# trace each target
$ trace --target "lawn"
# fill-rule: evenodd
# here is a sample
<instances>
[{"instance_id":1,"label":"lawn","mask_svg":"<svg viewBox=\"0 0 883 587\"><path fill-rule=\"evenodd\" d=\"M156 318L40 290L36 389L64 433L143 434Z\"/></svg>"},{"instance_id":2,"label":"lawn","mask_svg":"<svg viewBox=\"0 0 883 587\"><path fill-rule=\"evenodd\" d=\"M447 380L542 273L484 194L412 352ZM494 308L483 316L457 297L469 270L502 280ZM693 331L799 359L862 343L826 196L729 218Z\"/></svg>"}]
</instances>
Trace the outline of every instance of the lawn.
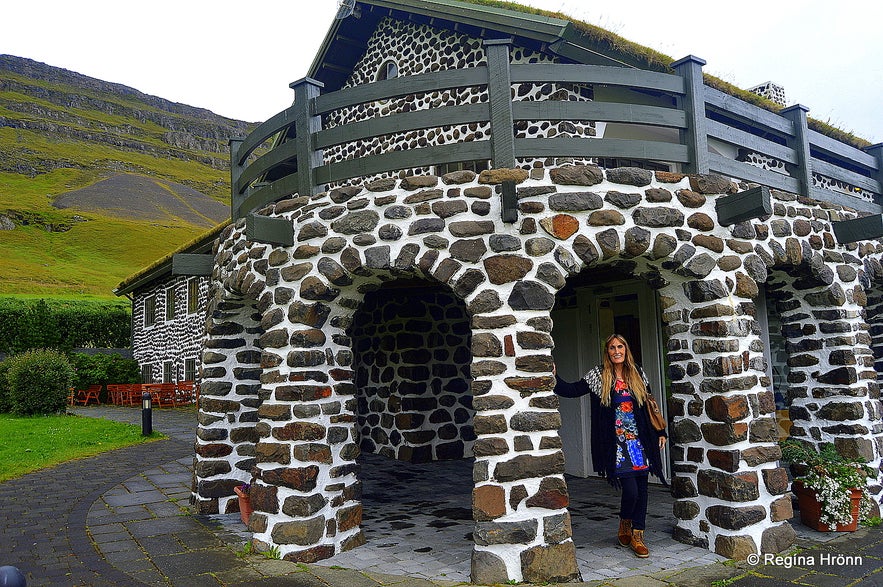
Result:
<instances>
[{"instance_id":1,"label":"lawn","mask_svg":"<svg viewBox=\"0 0 883 587\"><path fill-rule=\"evenodd\" d=\"M164 438L163 434L155 433L149 437L141 437L141 427L102 419L67 415L27 417L18 417L0 413L0 437L4 440L0 445L0 481L11 479L41 468L49 467L69 460L91 456L107 451L135 444Z\"/></svg>"}]
</instances>

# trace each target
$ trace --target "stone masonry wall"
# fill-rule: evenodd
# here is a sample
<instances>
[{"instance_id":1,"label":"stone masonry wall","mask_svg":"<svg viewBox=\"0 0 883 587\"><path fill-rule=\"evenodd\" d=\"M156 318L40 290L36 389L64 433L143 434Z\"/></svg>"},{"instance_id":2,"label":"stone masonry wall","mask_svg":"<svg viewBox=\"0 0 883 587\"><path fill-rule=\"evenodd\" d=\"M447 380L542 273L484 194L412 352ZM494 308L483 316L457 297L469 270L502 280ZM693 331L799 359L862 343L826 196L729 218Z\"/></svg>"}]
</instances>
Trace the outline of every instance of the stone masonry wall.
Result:
<instances>
[{"instance_id":1,"label":"stone masonry wall","mask_svg":"<svg viewBox=\"0 0 883 587\"><path fill-rule=\"evenodd\" d=\"M260 319L261 374L252 489L254 542L262 548L274 543L288 560L313 561L361 544L358 405L352 325L368 294L394 278L425 279L446 287L465 305L471 324L475 528L472 579L478 583L573 580L578 574L570 528L557 398L553 395L551 310L567 276L609 263L659 289L671 388L675 537L739 559L752 552L778 552L793 542L787 474L779 463L773 396L767 381L755 304L759 283L780 281L798 303L784 318L792 374L807 394L793 399L795 426L811 442L832 441L844 450L871 454L874 466L880 465L877 390L864 307L865 262L882 254L879 243L841 246L834 241L830 222L853 215L851 211L776 192L773 216L724 228L716 223L715 199L748 187L714 176L690 176L628 168L565 165L558 167L386 179L281 201L259 212L291 221L295 230L295 246L282 248L247 241L242 220L221 234L213 280L220 303L238 296L253 300ZM497 186L505 180L518 183L518 222L503 224ZM230 391L221 385L203 398L227 402ZM209 324L209 347L229 344ZM234 414L227 403L223 411L209 412L201 405L200 418ZM226 481L219 475L205 481L221 488ZM788 330L800 323L800 336Z\"/></svg>"},{"instance_id":2,"label":"stone masonry wall","mask_svg":"<svg viewBox=\"0 0 883 587\"><path fill-rule=\"evenodd\" d=\"M163 364L169 361L173 362L172 381L183 381L185 377L185 359L196 359L196 378L198 382L202 347L205 331L206 302L209 285L209 279L202 277L172 276L147 288L135 292L132 305L133 311L133 356L141 366L151 365L152 381L163 381ZM198 282L198 306L195 312L188 312L187 285L192 278ZM145 327L145 300L149 297L156 299L155 312L155 324ZM166 293L167 289L173 289L175 298L175 316L173 320L165 320L166 312Z\"/></svg>"},{"instance_id":3,"label":"stone masonry wall","mask_svg":"<svg viewBox=\"0 0 883 587\"><path fill-rule=\"evenodd\" d=\"M358 392L358 426L360 433L360 446L363 451L414 463L461 458L472 455L473 427L472 395L469 391L469 367L471 363L470 323L465 308L449 293L405 288L401 291L382 289L367 295L353 331L355 381Z\"/></svg>"}]
</instances>

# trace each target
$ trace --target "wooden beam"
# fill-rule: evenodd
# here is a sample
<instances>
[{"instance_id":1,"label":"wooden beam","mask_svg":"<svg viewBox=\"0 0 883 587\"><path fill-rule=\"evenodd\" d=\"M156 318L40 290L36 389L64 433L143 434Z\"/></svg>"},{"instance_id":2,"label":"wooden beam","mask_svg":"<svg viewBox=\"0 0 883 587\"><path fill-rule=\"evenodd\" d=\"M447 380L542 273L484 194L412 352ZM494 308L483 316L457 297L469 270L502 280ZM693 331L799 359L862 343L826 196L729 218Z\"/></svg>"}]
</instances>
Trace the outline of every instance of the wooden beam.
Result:
<instances>
[{"instance_id":1,"label":"wooden beam","mask_svg":"<svg viewBox=\"0 0 883 587\"><path fill-rule=\"evenodd\" d=\"M832 227L838 243L843 244L866 240L871 240L883 237L883 215L879 214L875 214L852 219L832 222Z\"/></svg>"},{"instance_id":2,"label":"wooden beam","mask_svg":"<svg viewBox=\"0 0 883 587\"><path fill-rule=\"evenodd\" d=\"M738 193L720 197L715 202L719 225L726 226L772 214L772 208L769 188L765 186L760 186Z\"/></svg>"},{"instance_id":3,"label":"wooden beam","mask_svg":"<svg viewBox=\"0 0 883 587\"><path fill-rule=\"evenodd\" d=\"M290 246L294 245L294 233L291 221L283 218L274 218L263 216L252 215L246 216L246 233L247 239L251 241Z\"/></svg>"},{"instance_id":4,"label":"wooden beam","mask_svg":"<svg viewBox=\"0 0 883 587\"><path fill-rule=\"evenodd\" d=\"M501 218L504 223L513 223L518 220L517 199L517 191L514 181L504 181L502 184L502 194L501 198L502 204Z\"/></svg>"},{"instance_id":5,"label":"wooden beam","mask_svg":"<svg viewBox=\"0 0 883 587\"><path fill-rule=\"evenodd\" d=\"M208 254L191 254L179 253L172 256L172 275L211 276L214 266L214 255Z\"/></svg>"}]
</instances>

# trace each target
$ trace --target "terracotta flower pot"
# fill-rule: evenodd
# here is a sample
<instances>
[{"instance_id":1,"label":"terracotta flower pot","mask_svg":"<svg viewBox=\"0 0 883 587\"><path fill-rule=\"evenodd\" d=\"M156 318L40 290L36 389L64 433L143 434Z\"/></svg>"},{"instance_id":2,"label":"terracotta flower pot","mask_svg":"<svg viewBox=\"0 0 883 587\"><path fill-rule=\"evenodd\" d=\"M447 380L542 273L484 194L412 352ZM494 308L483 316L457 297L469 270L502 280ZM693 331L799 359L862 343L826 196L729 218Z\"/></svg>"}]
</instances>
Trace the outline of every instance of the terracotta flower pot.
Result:
<instances>
[{"instance_id":1,"label":"terracotta flower pot","mask_svg":"<svg viewBox=\"0 0 883 587\"><path fill-rule=\"evenodd\" d=\"M793 480L792 489L797 496L801 519L801 523L817 531L826 532L834 531L841 532L851 532L857 530L860 504L862 495L861 491L857 489L851 489L851 502L852 522L846 525L838 524L833 528L820 522L821 510L821 505L814 490L805 487L800 480Z\"/></svg>"},{"instance_id":2,"label":"terracotta flower pot","mask_svg":"<svg viewBox=\"0 0 883 587\"><path fill-rule=\"evenodd\" d=\"M233 489L238 497L240 516L243 523L247 526L249 522L253 509L250 502L249 494L239 486L238 486Z\"/></svg>"}]
</instances>

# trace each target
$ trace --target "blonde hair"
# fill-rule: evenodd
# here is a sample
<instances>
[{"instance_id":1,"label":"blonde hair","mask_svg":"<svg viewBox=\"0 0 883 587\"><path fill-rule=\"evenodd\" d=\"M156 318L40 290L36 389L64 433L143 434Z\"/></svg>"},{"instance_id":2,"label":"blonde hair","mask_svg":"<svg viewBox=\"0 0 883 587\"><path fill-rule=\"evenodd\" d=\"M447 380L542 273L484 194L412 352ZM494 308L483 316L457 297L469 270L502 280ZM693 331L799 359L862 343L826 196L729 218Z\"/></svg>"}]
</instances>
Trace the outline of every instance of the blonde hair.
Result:
<instances>
[{"instance_id":1,"label":"blonde hair","mask_svg":"<svg viewBox=\"0 0 883 587\"><path fill-rule=\"evenodd\" d=\"M603 363L601 377L601 401L604 406L611 406L611 390L613 386L615 377L614 367L609 355L608 348L614 340L620 341L625 346L625 359L623 365L623 379L636 398L639 406L644 404L647 392L643 379L636 365L627 340L621 334L612 334L605 341L603 349Z\"/></svg>"}]
</instances>

